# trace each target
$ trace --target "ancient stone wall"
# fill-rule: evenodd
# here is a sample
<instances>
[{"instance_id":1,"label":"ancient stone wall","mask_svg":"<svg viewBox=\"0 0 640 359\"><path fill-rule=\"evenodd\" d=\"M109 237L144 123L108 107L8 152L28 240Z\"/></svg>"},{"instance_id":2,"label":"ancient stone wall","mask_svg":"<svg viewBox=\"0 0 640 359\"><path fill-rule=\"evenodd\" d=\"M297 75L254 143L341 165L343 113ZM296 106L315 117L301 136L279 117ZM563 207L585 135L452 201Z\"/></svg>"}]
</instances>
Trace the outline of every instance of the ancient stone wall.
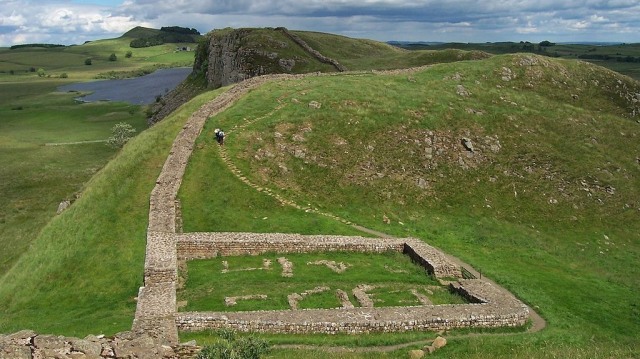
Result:
<instances>
[{"instance_id":1,"label":"ancient stone wall","mask_svg":"<svg viewBox=\"0 0 640 359\"><path fill-rule=\"evenodd\" d=\"M451 262L438 250L417 239L386 239L345 236L307 236L295 234L220 233L189 233L176 235L177 251L180 260L235 255L256 255L267 252L288 253L347 251L379 253L391 250L405 253L438 278L459 279L451 283L452 288L475 304L436 305L384 308L354 308L244 312L178 313L175 318L178 329L184 331L198 331L208 329L230 328L241 331L288 333L347 333L351 334L421 330L440 330L467 327L495 327L524 325L529 316L528 308L508 292L500 290L484 280L462 280L460 268Z\"/></svg>"},{"instance_id":2,"label":"ancient stone wall","mask_svg":"<svg viewBox=\"0 0 640 359\"><path fill-rule=\"evenodd\" d=\"M507 292L503 291L489 283L481 280L463 280L455 289L465 291L477 304L429 305L421 306L374 308L288 310L281 311L184 313L178 313L175 320L180 331L200 331L209 329L230 328L245 332L294 333L299 334L317 333L332 334L354 334L424 330L436 331L449 329L474 327L481 328L524 326L530 314L527 307Z\"/></svg>"},{"instance_id":3,"label":"ancient stone wall","mask_svg":"<svg viewBox=\"0 0 640 359\"><path fill-rule=\"evenodd\" d=\"M231 232L227 233L185 233L177 236L177 255L180 260L211 258L219 256L256 255L269 252L284 253L330 252L339 251L382 253L388 251L402 252L405 242L401 240L393 240L352 236L308 235L272 233L267 234L253 233L240 233Z\"/></svg>"},{"instance_id":4,"label":"ancient stone wall","mask_svg":"<svg viewBox=\"0 0 640 359\"><path fill-rule=\"evenodd\" d=\"M298 36L292 33L282 26L281 28L277 28L280 30L288 37L297 44L305 50L305 51L313 56L321 62L325 63L330 64L335 67L338 71L343 72L347 71L347 68L334 59L329 58L323 55L318 51L314 49Z\"/></svg>"},{"instance_id":5,"label":"ancient stone wall","mask_svg":"<svg viewBox=\"0 0 640 359\"><path fill-rule=\"evenodd\" d=\"M344 308L332 310L304 310L208 313L176 313L176 287L178 260L235 255L255 255L267 252L290 253L340 251L350 251L379 253L391 250L407 254L437 278L453 279L462 278L460 268L448 260L443 253L417 239L384 239L349 236L237 233L177 233L176 214L176 196L196 139L208 117L224 109L249 90L267 81L292 78L297 76L278 75L247 80L229 90L194 113L176 139L151 195L145 266L145 286L140 289L132 331L141 337L145 335L155 338L164 344L177 345L177 329L188 331L221 328L231 328L244 331L295 333L360 333L417 330L437 330L460 327L487 327L524 325L528 317L528 308L509 293L492 287L490 283L480 280L454 282L454 289L478 304L450 305L426 305L415 307L374 308Z\"/></svg>"},{"instance_id":6,"label":"ancient stone wall","mask_svg":"<svg viewBox=\"0 0 640 359\"><path fill-rule=\"evenodd\" d=\"M444 254L435 248L419 240L419 239L410 238L405 241L402 252L410 257L414 261L426 269L430 273L434 274L438 278L463 278L461 267L456 265L448 260Z\"/></svg>"}]
</instances>

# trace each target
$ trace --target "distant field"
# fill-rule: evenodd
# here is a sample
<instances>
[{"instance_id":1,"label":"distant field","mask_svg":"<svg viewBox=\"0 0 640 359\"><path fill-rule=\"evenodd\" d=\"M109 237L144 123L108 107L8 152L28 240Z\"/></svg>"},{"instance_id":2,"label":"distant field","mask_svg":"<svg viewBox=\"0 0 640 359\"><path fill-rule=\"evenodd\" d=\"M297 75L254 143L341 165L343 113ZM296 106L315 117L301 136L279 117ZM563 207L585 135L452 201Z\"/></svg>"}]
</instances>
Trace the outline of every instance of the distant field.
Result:
<instances>
[{"instance_id":1,"label":"distant field","mask_svg":"<svg viewBox=\"0 0 640 359\"><path fill-rule=\"evenodd\" d=\"M144 67L171 67L192 66L194 58L195 51L176 51L176 47L188 46L194 50L197 44L168 44L144 48L132 48L128 46L131 39L125 38L118 39L100 40L81 45L56 48L21 48L13 50L6 48L0 48L0 84L5 81L14 81L18 79L23 82L25 78L33 79L38 77L35 71L41 68L45 71L46 77L58 78L66 74L66 81L75 81L96 78L99 74L114 71L131 71ZM117 58L116 62L108 60L111 54L115 54ZM91 59L91 65L84 64L86 59ZM131 57L127 59L126 54L131 51Z\"/></svg>"},{"instance_id":2,"label":"distant field","mask_svg":"<svg viewBox=\"0 0 640 359\"><path fill-rule=\"evenodd\" d=\"M28 248L48 221L55 215L58 204L64 200L75 200L75 196L82 192L84 184L118 152L103 143L111 134L111 128L118 122L129 122L140 133L147 127L145 108L128 104L104 102L81 104L74 100L77 94L55 93L57 87L72 82L88 80L110 71L135 72L143 68L193 64L194 52L175 52L176 45L166 45L149 48L133 49L128 46L130 39L101 40L78 46L47 48L0 49L0 194L0 246L4 248L0 257L0 278ZM88 142L73 145L49 146L50 144ZM108 61L110 53L116 53L117 61ZM41 68L45 70L44 76L40 77L36 71ZM93 59L91 66L83 64L87 58ZM132 52L132 58L125 58L127 50Z\"/></svg>"}]
</instances>

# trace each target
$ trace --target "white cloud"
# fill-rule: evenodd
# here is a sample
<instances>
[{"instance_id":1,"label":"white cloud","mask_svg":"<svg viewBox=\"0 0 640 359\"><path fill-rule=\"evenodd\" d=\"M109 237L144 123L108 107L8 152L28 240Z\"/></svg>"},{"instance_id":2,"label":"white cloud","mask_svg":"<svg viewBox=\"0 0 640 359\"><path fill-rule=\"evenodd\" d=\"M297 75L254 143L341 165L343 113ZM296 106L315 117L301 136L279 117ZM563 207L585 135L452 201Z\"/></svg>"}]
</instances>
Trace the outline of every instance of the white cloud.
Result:
<instances>
[{"instance_id":1,"label":"white cloud","mask_svg":"<svg viewBox=\"0 0 640 359\"><path fill-rule=\"evenodd\" d=\"M283 26L293 29L321 31L382 40L462 41L466 42L540 40L563 41L587 41L593 38L628 42L639 41L632 34L640 32L640 1L636 0L436 0L167 0L126 0L117 6L79 4L68 0L7 0L0 9L0 46L28 42L81 43L87 40L115 37L138 25L158 28L175 25L195 28L202 32L225 27L272 27Z\"/></svg>"}]
</instances>

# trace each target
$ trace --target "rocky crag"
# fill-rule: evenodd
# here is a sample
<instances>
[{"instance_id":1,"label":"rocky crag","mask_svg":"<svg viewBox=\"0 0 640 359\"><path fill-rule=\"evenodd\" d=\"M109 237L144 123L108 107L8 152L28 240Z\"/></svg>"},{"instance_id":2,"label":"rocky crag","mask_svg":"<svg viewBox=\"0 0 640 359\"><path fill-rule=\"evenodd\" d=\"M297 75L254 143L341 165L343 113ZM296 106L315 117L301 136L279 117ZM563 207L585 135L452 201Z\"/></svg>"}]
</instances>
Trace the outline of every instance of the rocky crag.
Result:
<instances>
[{"instance_id":1,"label":"rocky crag","mask_svg":"<svg viewBox=\"0 0 640 359\"><path fill-rule=\"evenodd\" d=\"M213 89L237 83L250 78L270 74L298 74L316 72L342 72L348 70L345 66L314 49L298 36L285 28L280 27L276 29L231 29L217 30L209 33L197 49L191 79L163 97L152 109L152 117L148 120L150 124L158 122L204 89Z\"/></svg>"}]
</instances>

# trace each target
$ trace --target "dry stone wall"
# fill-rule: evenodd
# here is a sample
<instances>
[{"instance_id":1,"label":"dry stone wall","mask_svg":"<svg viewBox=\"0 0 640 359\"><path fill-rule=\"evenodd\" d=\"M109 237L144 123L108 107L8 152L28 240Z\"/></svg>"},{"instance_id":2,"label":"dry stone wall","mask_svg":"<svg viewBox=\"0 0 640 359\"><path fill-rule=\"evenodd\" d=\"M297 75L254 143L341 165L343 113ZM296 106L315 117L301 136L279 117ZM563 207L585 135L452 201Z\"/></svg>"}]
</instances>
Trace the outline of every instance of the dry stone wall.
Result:
<instances>
[{"instance_id":1,"label":"dry stone wall","mask_svg":"<svg viewBox=\"0 0 640 359\"><path fill-rule=\"evenodd\" d=\"M347 71L347 68L334 59L329 58L323 55L318 51L314 49L298 36L292 33L285 28L282 27L277 29L281 30L286 36L287 36L291 39L301 47L308 53L310 54L320 61L324 63L330 64L335 67L338 71L343 72Z\"/></svg>"},{"instance_id":2,"label":"dry stone wall","mask_svg":"<svg viewBox=\"0 0 640 359\"><path fill-rule=\"evenodd\" d=\"M160 339L161 343L177 345L177 329L188 331L222 328L231 328L243 331L294 333L361 333L418 330L437 330L461 327L487 327L524 325L528 317L528 308L509 293L492 287L490 283L480 280L455 282L454 288L478 304L450 305L426 305L414 307L374 308L344 308L328 310L303 310L211 313L177 313L175 292L177 276L178 260L236 255L256 255L267 252L288 253L340 251L379 253L391 250L405 253L438 278L461 278L460 268L448 260L443 253L417 239L383 239L349 236L237 233L178 233L176 202L177 193L196 139L208 117L225 109L243 94L269 80L299 78L300 76L276 75L267 77L253 78L237 85L194 113L176 139L151 195L145 266L145 286L140 289L132 332Z\"/></svg>"},{"instance_id":3,"label":"dry stone wall","mask_svg":"<svg viewBox=\"0 0 640 359\"><path fill-rule=\"evenodd\" d=\"M525 324L529 316L528 308L508 292L501 290L482 280L462 280L459 267L452 263L438 250L417 239L384 239L343 236L307 236L296 234L216 233L189 233L176 236L178 258L182 260L234 255L256 255L268 252L287 253L346 251L377 253L391 250L406 253L438 278L459 278L451 287L475 304L449 305L432 305L386 308L350 308L244 312L177 313L176 318L178 329L184 331L199 331L209 329L229 328L250 332L350 334L420 330L439 330L468 327L487 327L520 326Z\"/></svg>"},{"instance_id":4,"label":"dry stone wall","mask_svg":"<svg viewBox=\"0 0 640 359\"><path fill-rule=\"evenodd\" d=\"M441 330L471 327L485 327L483 328L521 326L525 324L529 316L529 312L525 305L507 293L482 280L463 280L464 291L475 298L478 304L432 305L405 307L325 309L247 312L203 313L178 313L176 322L180 331L198 331L207 329L232 328L239 331L254 332L296 333L300 334L313 333L335 334L340 333L356 334L382 332L398 332L418 330Z\"/></svg>"},{"instance_id":5,"label":"dry stone wall","mask_svg":"<svg viewBox=\"0 0 640 359\"><path fill-rule=\"evenodd\" d=\"M353 236L306 235L273 233L266 234L230 232L226 233L186 233L177 236L177 245L178 259L183 260L211 258L218 256L256 255L269 252L280 253L297 253L346 251L380 253L388 251L402 252L404 247L404 241L398 239L386 240Z\"/></svg>"},{"instance_id":6,"label":"dry stone wall","mask_svg":"<svg viewBox=\"0 0 640 359\"><path fill-rule=\"evenodd\" d=\"M451 305L428 305L409 307L379 308L345 306L339 309L321 309L277 311L208 313L177 313L176 294L178 259L208 258L223 255L255 255L267 252L292 253L319 251L352 251L378 253L391 250L405 253L438 278L461 278L460 268L449 261L443 253L417 239L376 239L361 237L331 236L306 236L295 234L215 233L178 233L176 199L179 187L196 139L199 135L207 118L227 108L248 91L267 81L297 78L302 76L274 75L269 77L253 78L238 84L202 107L191 116L176 139L151 194L144 276L144 286L139 289L136 311L131 331L118 334L113 338L89 337L84 339L37 335L29 330L6 336L0 335L0 359L9 358L13 359L46 357L101 358L171 358L192 357L197 347L178 345L178 329L188 331L222 328L230 328L245 331L289 333L351 333L392 332L414 330L437 330L467 327L523 326L529 317L529 308L508 292L486 281L458 279L450 285L475 304Z\"/></svg>"}]
</instances>

